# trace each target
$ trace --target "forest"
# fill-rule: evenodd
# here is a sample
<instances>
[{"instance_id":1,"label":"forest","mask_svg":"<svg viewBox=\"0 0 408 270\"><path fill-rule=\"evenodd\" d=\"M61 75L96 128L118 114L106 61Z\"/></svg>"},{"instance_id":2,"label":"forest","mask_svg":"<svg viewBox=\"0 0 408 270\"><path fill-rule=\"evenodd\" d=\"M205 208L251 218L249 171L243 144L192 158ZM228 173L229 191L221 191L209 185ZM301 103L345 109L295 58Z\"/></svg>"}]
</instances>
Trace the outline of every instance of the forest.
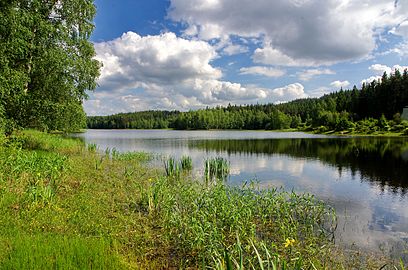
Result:
<instances>
[{"instance_id":1,"label":"forest","mask_svg":"<svg viewBox=\"0 0 408 270\"><path fill-rule=\"evenodd\" d=\"M351 89L338 91L316 98L298 99L290 102L279 104L231 105L186 112L172 111L148 111L129 113L123 113L107 116L92 116L87 118L87 127L93 129L157 129L170 128L182 130L233 129L261 130L298 129L316 129L322 132L332 130L336 131L353 130L364 133L377 130L390 131L401 131L407 128L406 122L401 119L403 108L408 105L408 73L406 69L402 74L397 69L394 73L388 74L384 73L381 79L367 84L363 84L360 90L355 86Z\"/></svg>"}]
</instances>

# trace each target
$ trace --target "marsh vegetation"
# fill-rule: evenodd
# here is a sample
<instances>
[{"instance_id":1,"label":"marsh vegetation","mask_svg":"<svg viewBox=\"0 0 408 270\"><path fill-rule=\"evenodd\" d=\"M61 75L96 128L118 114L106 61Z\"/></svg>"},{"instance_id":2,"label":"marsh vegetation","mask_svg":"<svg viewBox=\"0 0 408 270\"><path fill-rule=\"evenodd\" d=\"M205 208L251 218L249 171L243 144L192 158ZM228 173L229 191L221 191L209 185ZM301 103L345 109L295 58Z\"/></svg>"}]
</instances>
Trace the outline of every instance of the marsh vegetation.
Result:
<instances>
[{"instance_id":1,"label":"marsh vegetation","mask_svg":"<svg viewBox=\"0 0 408 270\"><path fill-rule=\"evenodd\" d=\"M240 187L231 187L220 181L207 182L203 179L191 180L187 177L174 177L168 174L163 166L156 168L146 163L152 158L151 154L113 151L98 152L95 145L85 145L81 141L29 131L1 140L0 183L1 188L0 269L48 269L63 268L94 269L187 268L220 269L329 269L354 266L373 269L392 262L387 258L372 260L369 256L365 259L358 253L346 253L333 244L332 239L336 223L336 215L333 209L312 195L287 192L276 189L259 189L256 183L249 183ZM220 159L207 162L210 171L213 165L223 178L227 172L227 161ZM188 172L192 163L185 157L176 162Z\"/></svg>"}]
</instances>

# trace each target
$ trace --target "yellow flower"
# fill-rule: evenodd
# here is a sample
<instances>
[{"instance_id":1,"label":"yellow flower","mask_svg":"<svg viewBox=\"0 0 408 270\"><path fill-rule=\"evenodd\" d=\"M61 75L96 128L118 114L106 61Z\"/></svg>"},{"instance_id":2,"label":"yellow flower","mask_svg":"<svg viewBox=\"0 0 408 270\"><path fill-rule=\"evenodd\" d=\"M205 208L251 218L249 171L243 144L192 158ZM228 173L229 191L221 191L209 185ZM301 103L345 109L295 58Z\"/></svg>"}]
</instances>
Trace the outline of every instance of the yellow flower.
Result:
<instances>
[{"instance_id":1,"label":"yellow flower","mask_svg":"<svg viewBox=\"0 0 408 270\"><path fill-rule=\"evenodd\" d=\"M295 241L296 240L287 238L284 244L285 248L287 248L294 245Z\"/></svg>"}]
</instances>

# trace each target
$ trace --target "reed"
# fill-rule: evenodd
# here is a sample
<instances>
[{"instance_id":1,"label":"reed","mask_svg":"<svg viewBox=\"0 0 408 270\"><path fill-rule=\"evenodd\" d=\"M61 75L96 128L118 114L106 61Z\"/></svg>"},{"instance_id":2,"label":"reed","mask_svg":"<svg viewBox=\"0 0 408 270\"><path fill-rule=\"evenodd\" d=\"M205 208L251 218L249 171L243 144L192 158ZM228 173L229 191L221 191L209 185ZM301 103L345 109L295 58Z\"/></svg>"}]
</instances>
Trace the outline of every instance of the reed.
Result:
<instances>
[{"instance_id":1,"label":"reed","mask_svg":"<svg viewBox=\"0 0 408 270\"><path fill-rule=\"evenodd\" d=\"M229 162L225 159L221 157L217 157L215 158L210 158L205 160L204 165L204 178L206 182L217 180L223 181L227 180L228 176L229 176L230 166Z\"/></svg>"},{"instance_id":2,"label":"reed","mask_svg":"<svg viewBox=\"0 0 408 270\"><path fill-rule=\"evenodd\" d=\"M181 171L181 167L174 157L170 157L164 161L164 165L166 176L170 177L179 178L180 176Z\"/></svg>"},{"instance_id":3,"label":"reed","mask_svg":"<svg viewBox=\"0 0 408 270\"><path fill-rule=\"evenodd\" d=\"M93 143L89 143L88 145L87 143L87 150L90 152L96 152L98 149L97 144Z\"/></svg>"},{"instance_id":4,"label":"reed","mask_svg":"<svg viewBox=\"0 0 408 270\"><path fill-rule=\"evenodd\" d=\"M300 269L296 266L304 263L298 258L303 258L308 261L305 265L311 267L310 261L318 260L321 256L327 255L329 248L318 248L325 245L330 246L331 234L335 224L335 216L333 210L310 195L298 195L275 190L260 190L249 186L240 188L228 187L223 181L218 181L211 185L196 181L173 181L168 177L162 177L153 180L141 193L145 194L137 204L157 222L159 227L163 228L161 235L166 246L172 246L172 256L176 256L190 267L197 267L204 264L206 269L226 264L224 255L229 257L233 263L240 262L244 266L240 269L248 268L252 265L261 265L260 257L264 267L268 262L283 265L286 261L288 269ZM273 256L267 254L278 254Z\"/></svg>"},{"instance_id":5,"label":"reed","mask_svg":"<svg viewBox=\"0 0 408 270\"><path fill-rule=\"evenodd\" d=\"M181 156L180 163L181 169L184 171L191 171L193 167L192 158L188 156L183 156L182 158Z\"/></svg>"}]
</instances>

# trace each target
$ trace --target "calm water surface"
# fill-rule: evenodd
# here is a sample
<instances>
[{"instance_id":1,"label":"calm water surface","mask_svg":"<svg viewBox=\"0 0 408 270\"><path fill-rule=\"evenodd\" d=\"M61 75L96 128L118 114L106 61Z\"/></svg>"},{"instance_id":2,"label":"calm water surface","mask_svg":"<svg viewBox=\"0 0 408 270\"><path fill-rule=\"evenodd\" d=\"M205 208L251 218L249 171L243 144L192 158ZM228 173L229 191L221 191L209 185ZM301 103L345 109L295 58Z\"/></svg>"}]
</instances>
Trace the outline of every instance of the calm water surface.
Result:
<instances>
[{"instance_id":1,"label":"calm water surface","mask_svg":"<svg viewBox=\"0 0 408 270\"><path fill-rule=\"evenodd\" d=\"M204 158L221 156L230 161L231 167L230 185L242 185L245 181L256 180L263 187L281 187L286 190L290 191L311 193L333 206L339 217L338 228L336 232L336 242L344 246L356 246L363 249L376 250L399 257L408 262L408 194L408 138L372 138L332 137L299 133L290 133L247 131L180 131L158 130L89 130L80 136L88 143L97 143L100 149L115 148L120 151L143 151L156 153L161 155L178 157L188 155L192 157L195 168L199 168L195 173L200 176Z\"/></svg>"}]
</instances>

